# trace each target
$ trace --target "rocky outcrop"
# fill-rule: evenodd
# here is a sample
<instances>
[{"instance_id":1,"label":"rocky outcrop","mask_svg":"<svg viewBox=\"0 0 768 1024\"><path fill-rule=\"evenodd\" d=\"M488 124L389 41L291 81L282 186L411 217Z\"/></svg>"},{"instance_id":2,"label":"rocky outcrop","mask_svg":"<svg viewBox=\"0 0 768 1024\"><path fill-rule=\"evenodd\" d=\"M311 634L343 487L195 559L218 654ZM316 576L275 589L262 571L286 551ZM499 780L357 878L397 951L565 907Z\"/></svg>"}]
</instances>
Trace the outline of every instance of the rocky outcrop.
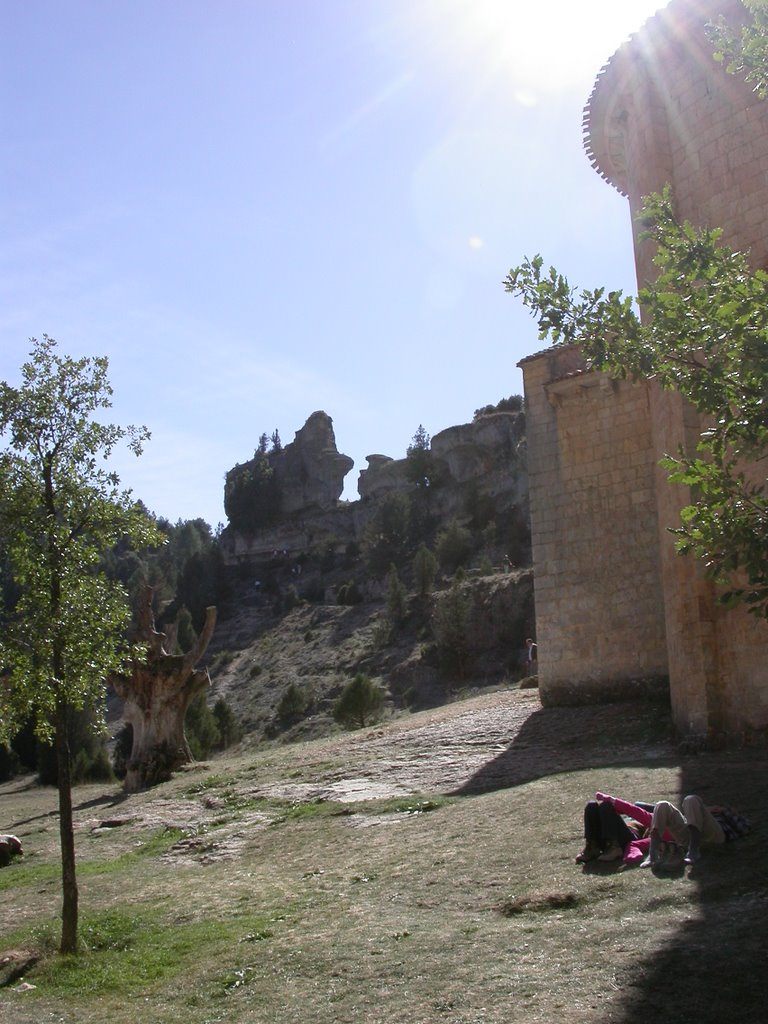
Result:
<instances>
[{"instance_id":1,"label":"rocky outcrop","mask_svg":"<svg viewBox=\"0 0 768 1024\"><path fill-rule=\"evenodd\" d=\"M228 478L258 469L258 460L267 459L280 501L279 515L255 530L229 525L222 534L221 543L225 560L229 565L260 564L278 554L283 558L298 558L313 549L332 547L338 552L360 541L380 502L393 492L418 492L408 459L394 459L382 454L369 455L358 480L359 502L339 502L345 476L354 464L348 456L338 453L331 418L324 412L314 412L285 449L258 455L251 462L230 471ZM507 534L527 535L528 495L524 412L512 411L479 415L472 423L451 427L433 437L430 450L434 468L434 485L426 492L430 517L439 524L454 518L480 529L494 519ZM511 551L516 564L526 564L525 540L517 558L507 536L502 536L499 543Z\"/></svg>"},{"instance_id":2,"label":"rocky outcrop","mask_svg":"<svg viewBox=\"0 0 768 1024\"><path fill-rule=\"evenodd\" d=\"M344 478L354 465L353 460L348 456L338 452L331 417L322 411L316 411L307 420L303 427L296 432L295 439L281 451L272 454L270 460L276 476L281 495L283 516L288 516L311 509L326 511L335 506L343 490Z\"/></svg>"},{"instance_id":3,"label":"rocky outcrop","mask_svg":"<svg viewBox=\"0 0 768 1024\"><path fill-rule=\"evenodd\" d=\"M525 431L525 420L523 412L499 412L481 416L471 423L448 428L432 438L430 450L436 465L439 483L431 497L434 511L441 516L464 517L475 493L485 495L499 502L501 507L523 507L527 515L527 485ZM392 491L413 489L415 485L409 480L407 459L395 460L382 455L372 455L368 457L368 468L361 471L358 482L358 492L363 501L377 501Z\"/></svg>"},{"instance_id":4,"label":"rocky outcrop","mask_svg":"<svg viewBox=\"0 0 768 1024\"><path fill-rule=\"evenodd\" d=\"M377 454L367 456L368 467L360 472L358 479L358 493L361 499L365 501L378 499L393 491L406 489L412 486L408 479L406 471L407 459L396 460L388 456Z\"/></svg>"}]
</instances>

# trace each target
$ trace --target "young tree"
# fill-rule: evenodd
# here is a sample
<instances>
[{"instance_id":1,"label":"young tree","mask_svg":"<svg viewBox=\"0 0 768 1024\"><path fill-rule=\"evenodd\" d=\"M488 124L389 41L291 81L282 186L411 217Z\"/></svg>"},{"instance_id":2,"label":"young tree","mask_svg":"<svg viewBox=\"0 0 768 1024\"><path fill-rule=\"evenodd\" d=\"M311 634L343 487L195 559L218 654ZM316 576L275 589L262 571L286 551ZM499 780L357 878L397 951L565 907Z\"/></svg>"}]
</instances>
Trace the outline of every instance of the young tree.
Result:
<instances>
[{"instance_id":1,"label":"young tree","mask_svg":"<svg viewBox=\"0 0 768 1024\"><path fill-rule=\"evenodd\" d=\"M400 627L407 617L407 591L398 574L397 567L392 564L387 579L386 610L388 620L393 630Z\"/></svg>"},{"instance_id":2,"label":"young tree","mask_svg":"<svg viewBox=\"0 0 768 1024\"><path fill-rule=\"evenodd\" d=\"M125 638L131 612L123 586L107 580L100 565L103 552L125 536L138 548L158 541L155 524L119 485L119 477L101 464L123 439L137 456L149 435L145 428L123 427L103 423L100 411L111 406L106 357L74 359L57 355L56 342L44 334L42 341L33 340L30 361L23 365L20 388L0 381L0 433L6 446L0 454L0 545L18 585L18 596L0 634L0 663L4 680L0 696L0 740L9 738L33 713L39 738L55 741L57 754L63 902L60 952L73 954L77 947L78 902L71 794L71 763L68 734L69 715L88 706L102 712L106 677L120 666L129 652Z\"/></svg>"},{"instance_id":3,"label":"young tree","mask_svg":"<svg viewBox=\"0 0 768 1024\"><path fill-rule=\"evenodd\" d=\"M349 728L358 727L364 728L368 723L378 718L384 705L385 697L384 690L364 673L357 673L351 682L347 684L334 705L333 716L335 720Z\"/></svg>"},{"instance_id":4,"label":"young tree","mask_svg":"<svg viewBox=\"0 0 768 1024\"><path fill-rule=\"evenodd\" d=\"M460 524L454 519L449 522L446 527L439 531L435 543L437 559L442 569L448 573L453 573L460 567L465 567L470 559L474 545L473 535L470 530Z\"/></svg>"},{"instance_id":5,"label":"young tree","mask_svg":"<svg viewBox=\"0 0 768 1024\"><path fill-rule=\"evenodd\" d=\"M432 591L437 573L438 564L435 556L423 543L417 551L413 561L413 574L416 591L420 598L426 598Z\"/></svg>"},{"instance_id":6,"label":"young tree","mask_svg":"<svg viewBox=\"0 0 768 1024\"><path fill-rule=\"evenodd\" d=\"M445 671L461 679L465 676L470 646L469 639L470 604L459 580L455 579L449 591L441 596L434 609L432 623L441 663Z\"/></svg>"},{"instance_id":7,"label":"young tree","mask_svg":"<svg viewBox=\"0 0 768 1024\"><path fill-rule=\"evenodd\" d=\"M407 478L419 488L423 490L440 484L440 468L431 450L431 439L424 426L420 424L407 449L406 456L406 470Z\"/></svg>"},{"instance_id":8,"label":"young tree","mask_svg":"<svg viewBox=\"0 0 768 1024\"><path fill-rule=\"evenodd\" d=\"M653 378L665 389L677 389L702 415L697 451L668 455L664 461L672 482L689 486L692 503L682 510L682 524L676 531L679 551L702 557L708 575L726 587L720 598L727 603L744 601L755 614L768 618L768 562L765 557L768 534L768 497L764 466L768 442L768 273L750 270L747 253L734 253L718 244L719 230L699 229L676 218L669 190L647 197L642 217L646 238L655 242L658 276L637 298L645 313L641 321L633 298L601 288L577 293L553 267L545 274L540 255L512 270L505 281L506 289L520 297L538 319L541 338L579 345L593 366L621 377Z\"/></svg>"},{"instance_id":9,"label":"young tree","mask_svg":"<svg viewBox=\"0 0 768 1024\"><path fill-rule=\"evenodd\" d=\"M371 521L365 528L362 544L364 558L371 572L377 577L383 575L392 563L400 564L408 549L411 531L411 506L407 495L400 491L393 491L384 496Z\"/></svg>"}]
</instances>

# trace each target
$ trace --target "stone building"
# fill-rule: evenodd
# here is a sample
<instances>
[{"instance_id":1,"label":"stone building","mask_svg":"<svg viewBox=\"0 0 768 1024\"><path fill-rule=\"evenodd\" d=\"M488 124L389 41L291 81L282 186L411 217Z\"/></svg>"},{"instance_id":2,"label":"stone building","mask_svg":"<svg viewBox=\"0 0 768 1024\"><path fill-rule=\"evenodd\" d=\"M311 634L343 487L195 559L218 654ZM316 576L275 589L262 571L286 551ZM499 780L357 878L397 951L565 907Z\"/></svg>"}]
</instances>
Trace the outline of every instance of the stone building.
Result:
<instances>
[{"instance_id":1,"label":"stone building","mask_svg":"<svg viewBox=\"0 0 768 1024\"><path fill-rule=\"evenodd\" d=\"M768 625L741 610L727 611L716 603L714 590L694 559L676 555L670 530L688 497L683 488L670 486L657 461L683 444L693 449L699 428L694 412L674 393L662 392L650 382L631 384L586 369L577 348L555 347L522 360L528 427L530 497L541 696L545 704L570 703L660 687L668 680L673 717L680 732L691 736L748 735L768 730ZM746 14L739 0L672 0L621 47L600 72L585 111L585 148L596 171L629 200L633 221L646 195L671 184L678 215L698 225L724 228L723 243L735 249L750 249L754 266L768 267L768 104L714 61L704 24L722 13L735 23ZM655 273L648 247L635 239L636 268L639 286Z\"/></svg>"}]
</instances>

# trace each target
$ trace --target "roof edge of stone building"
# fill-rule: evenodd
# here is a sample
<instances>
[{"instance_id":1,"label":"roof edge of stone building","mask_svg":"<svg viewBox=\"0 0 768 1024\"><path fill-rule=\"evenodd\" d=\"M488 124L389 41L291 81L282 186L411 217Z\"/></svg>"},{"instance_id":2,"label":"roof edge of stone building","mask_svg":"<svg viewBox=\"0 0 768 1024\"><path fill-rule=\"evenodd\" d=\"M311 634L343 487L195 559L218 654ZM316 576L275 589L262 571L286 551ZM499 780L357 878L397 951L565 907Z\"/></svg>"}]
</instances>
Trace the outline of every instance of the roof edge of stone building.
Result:
<instances>
[{"instance_id":1,"label":"roof edge of stone building","mask_svg":"<svg viewBox=\"0 0 768 1024\"><path fill-rule=\"evenodd\" d=\"M591 92L583 110L582 125L583 144L586 155L594 170L622 195L628 196L628 186L621 176L621 169L612 158L610 134L608 128L611 118L606 115L620 93L619 85L627 69L627 65L633 61L637 38L652 22L658 22L664 7L646 19L640 27L628 37L601 68L597 75Z\"/></svg>"},{"instance_id":2,"label":"roof edge of stone building","mask_svg":"<svg viewBox=\"0 0 768 1024\"><path fill-rule=\"evenodd\" d=\"M561 343L553 343L545 348L537 351L521 358L517 363L517 367L522 367L523 364L541 357L550 353L554 350L564 351L569 350L577 350L581 347L575 343L559 344Z\"/></svg>"}]
</instances>

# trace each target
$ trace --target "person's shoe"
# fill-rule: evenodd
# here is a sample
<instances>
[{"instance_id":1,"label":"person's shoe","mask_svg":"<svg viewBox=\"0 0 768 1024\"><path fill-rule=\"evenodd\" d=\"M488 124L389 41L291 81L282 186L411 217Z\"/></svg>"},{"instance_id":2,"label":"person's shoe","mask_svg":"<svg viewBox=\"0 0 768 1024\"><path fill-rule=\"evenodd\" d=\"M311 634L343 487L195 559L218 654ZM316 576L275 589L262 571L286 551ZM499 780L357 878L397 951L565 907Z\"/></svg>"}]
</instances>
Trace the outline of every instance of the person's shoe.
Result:
<instances>
[{"instance_id":1,"label":"person's shoe","mask_svg":"<svg viewBox=\"0 0 768 1024\"><path fill-rule=\"evenodd\" d=\"M618 843L614 842L609 844L605 851L598 856L597 860L601 862L608 862L620 859L623 855L623 848Z\"/></svg>"},{"instance_id":2,"label":"person's shoe","mask_svg":"<svg viewBox=\"0 0 768 1024\"><path fill-rule=\"evenodd\" d=\"M600 854L600 847L593 841L588 841L585 845L584 849L577 855L575 859L576 863L586 863L596 860Z\"/></svg>"},{"instance_id":3,"label":"person's shoe","mask_svg":"<svg viewBox=\"0 0 768 1024\"><path fill-rule=\"evenodd\" d=\"M684 859L684 852L682 847L673 842L663 844L663 853L657 866L658 870L668 872L673 872L678 870L683 867Z\"/></svg>"},{"instance_id":4,"label":"person's shoe","mask_svg":"<svg viewBox=\"0 0 768 1024\"><path fill-rule=\"evenodd\" d=\"M650 845L648 854L641 864L641 868L654 868L658 866L661 860L663 850L659 835L652 834L650 838Z\"/></svg>"},{"instance_id":5,"label":"person's shoe","mask_svg":"<svg viewBox=\"0 0 768 1024\"><path fill-rule=\"evenodd\" d=\"M700 849L701 839L701 834L699 829L693 826L689 826L689 843L687 852L684 860L686 864L694 864L700 859L701 853Z\"/></svg>"}]
</instances>

